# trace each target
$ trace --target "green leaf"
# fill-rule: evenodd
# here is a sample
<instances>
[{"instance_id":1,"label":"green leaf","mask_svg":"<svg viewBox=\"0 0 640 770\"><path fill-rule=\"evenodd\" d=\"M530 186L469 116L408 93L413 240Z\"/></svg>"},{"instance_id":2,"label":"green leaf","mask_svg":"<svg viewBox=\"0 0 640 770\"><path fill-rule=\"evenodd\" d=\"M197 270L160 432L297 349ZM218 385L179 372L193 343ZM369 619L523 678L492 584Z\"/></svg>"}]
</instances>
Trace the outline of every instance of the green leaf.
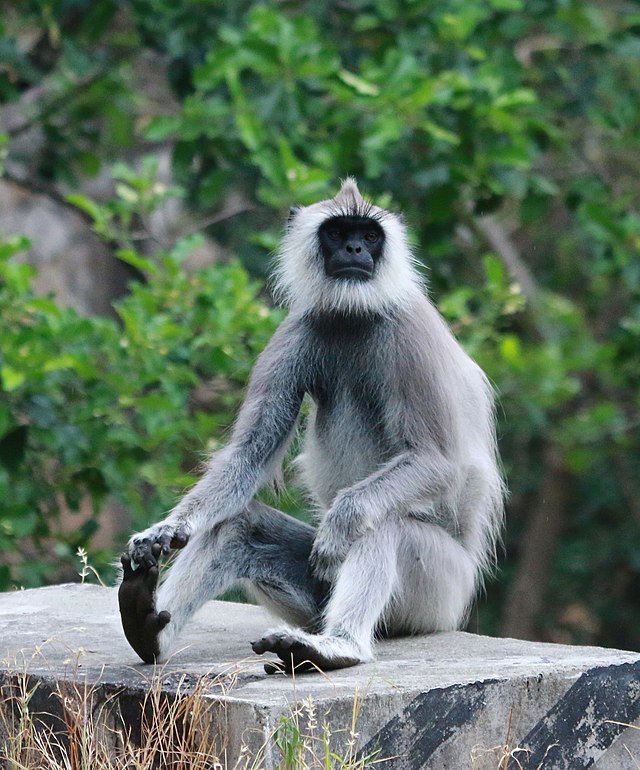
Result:
<instances>
[{"instance_id":1,"label":"green leaf","mask_svg":"<svg viewBox=\"0 0 640 770\"><path fill-rule=\"evenodd\" d=\"M136 252L132 249L120 249L116 251L117 258L149 275L154 275L157 271L157 266L151 258L144 257Z\"/></svg>"},{"instance_id":2,"label":"green leaf","mask_svg":"<svg viewBox=\"0 0 640 770\"><path fill-rule=\"evenodd\" d=\"M22 251L29 249L31 245L31 240L25 236L21 235L17 235L0 242L0 259L6 259Z\"/></svg>"},{"instance_id":3,"label":"green leaf","mask_svg":"<svg viewBox=\"0 0 640 770\"><path fill-rule=\"evenodd\" d=\"M486 275L489 283L501 286L505 284L505 270L501 260L494 255L489 254L485 256L483 261Z\"/></svg>"},{"instance_id":4,"label":"green leaf","mask_svg":"<svg viewBox=\"0 0 640 770\"><path fill-rule=\"evenodd\" d=\"M99 204L98 204L86 196L78 193L70 193L65 196L65 199L70 203L91 216L94 220L98 221L104 218L103 211Z\"/></svg>"},{"instance_id":5,"label":"green leaf","mask_svg":"<svg viewBox=\"0 0 640 770\"><path fill-rule=\"evenodd\" d=\"M8 365L3 365L0 369L0 377L2 382L2 386L5 391L10 392L15 390L23 385L26 380L26 376L23 372L19 371Z\"/></svg>"},{"instance_id":6,"label":"green leaf","mask_svg":"<svg viewBox=\"0 0 640 770\"><path fill-rule=\"evenodd\" d=\"M338 74L338 76L342 82L354 89L359 94L365 96L378 96L380 93L380 88L376 85L369 82L355 74L346 70L341 70Z\"/></svg>"}]
</instances>

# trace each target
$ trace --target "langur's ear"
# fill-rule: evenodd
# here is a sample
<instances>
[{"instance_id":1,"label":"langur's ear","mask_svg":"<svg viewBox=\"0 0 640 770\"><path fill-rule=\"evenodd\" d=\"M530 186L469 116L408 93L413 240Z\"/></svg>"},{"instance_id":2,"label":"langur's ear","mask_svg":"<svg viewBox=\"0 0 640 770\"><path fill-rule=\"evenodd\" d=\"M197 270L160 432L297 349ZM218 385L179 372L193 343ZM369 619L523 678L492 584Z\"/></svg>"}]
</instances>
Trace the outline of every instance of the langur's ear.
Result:
<instances>
[{"instance_id":1,"label":"langur's ear","mask_svg":"<svg viewBox=\"0 0 640 770\"><path fill-rule=\"evenodd\" d=\"M289 229L295 216L296 216L297 212L301 210L302 206L297 205L295 206L290 206L286 222L286 229Z\"/></svg>"}]
</instances>

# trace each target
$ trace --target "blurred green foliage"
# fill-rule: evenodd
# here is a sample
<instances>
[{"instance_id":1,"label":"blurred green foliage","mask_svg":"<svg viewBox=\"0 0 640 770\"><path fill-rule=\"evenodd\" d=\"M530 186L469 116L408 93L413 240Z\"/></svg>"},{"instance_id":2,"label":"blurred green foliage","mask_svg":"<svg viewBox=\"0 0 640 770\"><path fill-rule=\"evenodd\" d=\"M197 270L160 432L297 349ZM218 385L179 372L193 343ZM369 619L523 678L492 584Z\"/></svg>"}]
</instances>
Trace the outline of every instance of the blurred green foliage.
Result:
<instances>
[{"instance_id":1,"label":"blurred green foliage","mask_svg":"<svg viewBox=\"0 0 640 770\"><path fill-rule=\"evenodd\" d=\"M52 298L36 297L29 288L34 268L10 258L26 245L21 238L6 242L0 251L0 297L2 337L0 423L0 552L16 555L0 568L0 586L37 585L59 574L61 564L71 563L77 547L88 547L98 527L98 514L108 498L126 508L136 529L170 509L179 491L194 480L195 469L229 426L254 358L275 329L281 315L257 297L257 286L236 262L187 273L181 263L200 239L199 235L179 240L171 250L146 257L128 248L117 254L140 270L146 279L131 286L131 293L115 304L116 318L82 318L72 309L59 307ZM128 174L116 201L101 207L76 195L77 204L92 210L101 229L120 228L139 201L152 193L153 180ZM60 527L60 510L76 512L87 499L91 503L78 528ZM101 568L114 555L93 553ZM203 392L200 384L209 382L209 389Z\"/></svg>"},{"instance_id":2,"label":"blurred green foliage","mask_svg":"<svg viewBox=\"0 0 640 770\"><path fill-rule=\"evenodd\" d=\"M151 166L140 172L115 164L117 196L101 206L78 194L69 196L124 259L145 277L116 308L118 319L82 319L27 291L29 268L16 264L10 253L25 244L7 241L2 262L2 410L0 440L2 548L13 554L19 535L50 536L62 497L71 507L88 490L95 513L73 538L56 538L55 549L86 545L105 494L116 496L140 524L157 516L186 483L190 454L223 437L252 360L277 320L238 264L187 274L179 265L190 239L152 256L139 251L132 231L168 195L178 194L195 214L223 210L232 195L247 203L235 217L220 217L206 232L239 257L253 276L262 277L286 207L332 195L339 178L352 173L375 201L405 211L439 305L465 346L487 371L500 391L501 448L511 488L506 561L481 613L480 628L498 630L502 602L525 569L532 520L558 517L559 533L549 533L552 564L541 588L545 603L534 614L536 633L544 637L640 647L640 419L640 78L640 13L635 5L619 0L355 0L323 3L184 0L32 0L5 12L0 49L0 100L20 104L22 120L6 130L6 160L32 180L67 190L133 151L171 148L176 191L157 186ZM3 583L37 584L48 567L9 561ZM193 393L210 379L223 380L216 408L193 406ZM481 225L490 213L515 250L515 260ZM545 510L548 489L562 483L567 489L559 508ZM19 138L35 127L40 143L27 149ZM167 89L154 98L149 81Z\"/></svg>"}]
</instances>

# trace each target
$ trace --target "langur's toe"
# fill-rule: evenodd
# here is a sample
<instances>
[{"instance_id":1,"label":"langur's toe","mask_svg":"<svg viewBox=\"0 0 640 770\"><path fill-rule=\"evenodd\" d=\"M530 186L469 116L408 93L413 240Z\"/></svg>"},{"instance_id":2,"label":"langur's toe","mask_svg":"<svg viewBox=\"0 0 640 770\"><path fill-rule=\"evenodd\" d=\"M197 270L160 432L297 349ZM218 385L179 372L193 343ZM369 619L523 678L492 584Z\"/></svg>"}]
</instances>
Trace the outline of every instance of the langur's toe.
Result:
<instances>
[{"instance_id":1,"label":"langur's toe","mask_svg":"<svg viewBox=\"0 0 640 770\"><path fill-rule=\"evenodd\" d=\"M280 632L268 635L255 642L252 642L252 648L255 653L260 655L266 652L273 652L277 654L281 652L286 653L299 643L296 639L288 634Z\"/></svg>"},{"instance_id":2,"label":"langur's toe","mask_svg":"<svg viewBox=\"0 0 640 770\"><path fill-rule=\"evenodd\" d=\"M265 640L263 637L262 639L252 642L251 643L252 650L257 654L260 655L264 654L268 649L265 644Z\"/></svg>"},{"instance_id":3,"label":"langur's toe","mask_svg":"<svg viewBox=\"0 0 640 770\"><path fill-rule=\"evenodd\" d=\"M255 653L261 655L267 652L272 652L281 659L263 664L265 672L270 675L278 673L297 674L322 670L323 666L319 664L319 660L326 665L327 662L312 646L286 633L281 632L268 635L252 643L252 648ZM326 668L332 668L329 664Z\"/></svg>"}]
</instances>

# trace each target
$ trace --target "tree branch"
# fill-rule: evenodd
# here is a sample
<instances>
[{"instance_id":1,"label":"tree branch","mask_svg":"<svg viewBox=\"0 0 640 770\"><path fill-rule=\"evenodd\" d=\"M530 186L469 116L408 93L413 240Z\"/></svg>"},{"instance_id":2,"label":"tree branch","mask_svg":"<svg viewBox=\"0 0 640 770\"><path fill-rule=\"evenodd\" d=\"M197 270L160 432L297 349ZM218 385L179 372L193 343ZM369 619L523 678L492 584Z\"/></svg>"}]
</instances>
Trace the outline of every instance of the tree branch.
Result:
<instances>
[{"instance_id":1,"label":"tree branch","mask_svg":"<svg viewBox=\"0 0 640 770\"><path fill-rule=\"evenodd\" d=\"M17 176L5 168L2 173L2 178L14 185L24 190L33 195L42 195L57 204L72 212L90 226L92 227L94 223L93 219L88 213L77 207L66 198L55 186L29 179L24 179Z\"/></svg>"},{"instance_id":2,"label":"tree branch","mask_svg":"<svg viewBox=\"0 0 640 770\"><path fill-rule=\"evenodd\" d=\"M473 225L476 231L481 234L486 241L502 260L513 279L519 284L525 297L530 304L535 305L539 303L540 290L529 268L522 258L517 248L502 225L492 215L487 215L473 218Z\"/></svg>"},{"instance_id":3,"label":"tree branch","mask_svg":"<svg viewBox=\"0 0 640 770\"><path fill-rule=\"evenodd\" d=\"M115 62L111 62L109 66L94 73L78 80L72 89L67 90L60 94L51 98L49 102L45 103L34 115L15 126L6 128L5 131L9 138L14 138L27 131L35 125L45 121L79 96L101 79L109 75L115 66Z\"/></svg>"},{"instance_id":4,"label":"tree branch","mask_svg":"<svg viewBox=\"0 0 640 770\"><path fill-rule=\"evenodd\" d=\"M538 621L543 605L554 555L564 525L569 497L569 475L563 463L560 449L550 443L545 450L543 464L546 470L546 476L539 488L538 498L521 539L522 551L518 564L517 573L511 584L504 607L500 635L531 640L538 638Z\"/></svg>"},{"instance_id":5,"label":"tree branch","mask_svg":"<svg viewBox=\"0 0 640 770\"><path fill-rule=\"evenodd\" d=\"M519 285L526 300L534 326L541 339L548 341L554 340L556 336L555 329L547 321L545 317L541 299L543 292L538 285L531 271L514 243L503 226L491 214L481 217L469 216L468 221L474 231L482 237L502 261L513 280Z\"/></svg>"}]
</instances>

